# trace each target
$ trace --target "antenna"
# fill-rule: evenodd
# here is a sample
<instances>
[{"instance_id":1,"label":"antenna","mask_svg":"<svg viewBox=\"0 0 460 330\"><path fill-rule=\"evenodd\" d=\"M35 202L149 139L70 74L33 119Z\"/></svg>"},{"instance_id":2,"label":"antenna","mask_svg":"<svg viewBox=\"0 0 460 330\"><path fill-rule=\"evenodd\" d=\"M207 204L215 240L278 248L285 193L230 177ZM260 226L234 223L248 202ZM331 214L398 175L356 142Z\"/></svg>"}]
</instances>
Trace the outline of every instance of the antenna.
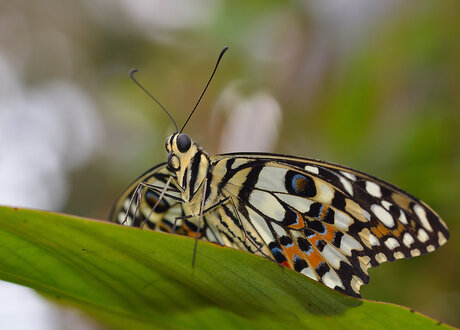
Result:
<instances>
[{"instance_id":1,"label":"antenna","mask_svg":"<svg viewBox=\"0 0 460 330\"><path fill-rule=\"evenodd\" d=\"M137 69L131 69L129 73L130 78L148 95L165 111L170 118L174 124L176 129L176 134L178 131L178 127L176 123L170 114L161 103L138 82L134 77L134 73L135 73L139 70Z\"/></svg>"},{"instance_id":2,"label":"antenna","mask_svg":"<svg viewBox=\"0 0 460 330\"><path fill-rule=\"evenodd\" d=\"M192 111L188 117L186 121L181 129L179 133L181 133L189 121L197 107L206 91L216 71L220 61L224 54L228 49L230 47L226 46L222 49L222 50L218 58L217 62L211 75L202 93Z\"/></svg>"}]
</instances>

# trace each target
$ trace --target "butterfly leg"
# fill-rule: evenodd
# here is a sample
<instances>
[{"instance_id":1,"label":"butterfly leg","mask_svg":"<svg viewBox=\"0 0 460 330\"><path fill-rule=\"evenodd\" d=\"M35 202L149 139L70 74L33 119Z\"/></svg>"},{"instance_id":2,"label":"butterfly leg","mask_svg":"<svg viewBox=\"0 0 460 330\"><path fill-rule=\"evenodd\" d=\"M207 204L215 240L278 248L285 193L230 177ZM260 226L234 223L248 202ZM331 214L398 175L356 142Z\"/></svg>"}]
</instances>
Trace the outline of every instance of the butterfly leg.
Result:
<instances>
[{"instance_id":1,"label":"butterfly leg","mask_svg":"<svg viewBox=\"0 0 460 330\"><path fill-rule=\"evenodd\" d=\"M205 198L202 198L200 208L200 212L198 222L197 230L195 238L195 242L193 254L192 264L192 268L194 267L196 255L198 240L199 233L203 216L203 213ZM203 188L203 196L206 196L207 184L207 179L205 178L203 182L204 183Z\"/></svg>"},{"instance_id":2,"label":"butterfly leg","mask_svg":"<svg viewBox=\"0 0 460 330\"><path fill-rule=\"evenodd\" d=\"M171 181L172 177L170 176L167 181L163 189L162 190L158 199L152 208L149 214L146 219L145 218L141 224L140 223L140 227L141 229L150 218L156 208L159 204L163 198L168 188ZM156 226L157 227L159 226L160 222L158 222Z\"/></svg>"},{"instance_id":3,"label":"butterfly leg","mask_svg":"<svg viewBox=\"0 0 460 330\"><path fill-rule=\"evenodd\" d=\"M164 186L165 187L161 187L149 184L145 182L139 182L134 190L129 203L124 219L121 223L123 226L127 223L129 215L132 211L133 202L135 206L131 226L135 226L134 220L139 210L140 204L142 199L142 195L145 188L149 189L157 193L159 193L159 197L150 211L148 217L143 220L139 225L141 229L145 224L148 221L158 205L159 205L164 197L167 197L175 200L179 202L184 202L175 196L171 195L167 193L172 177L169 177Z\"/></svg>"},{"instance_id":4,"label":"butterfly leg","mask_svg":"<svg viewBox=\"0 0 460 330\"><path fill-rule=\"evenodd\" d=\"M181 198L177 198L179 197L167 193L168 189L165 189L165 187L162 187L149 184L145 182L141 182L137 185L140 186L142 186L147 188L155 192L159 192L161 194L164 190L164 196L183 203L184 202ZM167 182L168 186L172 178L171 176L166 182L165 185ZM174 190L169 190L172 191Z\"/></svg>"}]
</instances>

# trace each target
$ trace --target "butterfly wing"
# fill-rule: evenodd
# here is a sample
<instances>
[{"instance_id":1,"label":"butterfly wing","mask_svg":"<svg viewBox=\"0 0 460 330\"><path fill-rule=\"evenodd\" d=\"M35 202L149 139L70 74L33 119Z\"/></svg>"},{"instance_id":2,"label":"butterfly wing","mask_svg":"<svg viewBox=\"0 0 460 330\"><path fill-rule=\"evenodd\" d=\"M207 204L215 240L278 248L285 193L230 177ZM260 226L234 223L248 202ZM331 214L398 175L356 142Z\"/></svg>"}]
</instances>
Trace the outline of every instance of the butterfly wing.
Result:
<instances>
[{"instance_id":1,"label":"butterfly wing","mask_svg":"<svg viewBox=\"0 0 460 330\"><path fill-rule=\"evenodd\" d=\"M218 194L231 197L237 205L238 215L232 214L221 219L235 236L233 240L250 241L256 250L269 252L278 262L346 294L359 297L360 286L369 282L368 269L383 262L425 254L434 250L445 243L449 235L445 224L434 211L421 201L392 185L369 175L341 166L304 158L266 154L239 153L212 156L213 178ZM238 237L244 232L244 238Z\"/></svg>"},{"instance_id":2,"label":"butterfly wing","mask_svg":"<svg viewBox=\"0 0 460 330\"><path fill-rule=\"evenodd\" d=\"M164 162L150 169L144 173L126 188L118 198L111 211L109 218L110 221L129 226L139 227L144 224L150 229L171 232L176 217L185 216L181 203L176 199L180 199L180 193L173 184L168 187L168 196L165 196L152 213L151 211L158 201L161 191L164 187L169 177L172 173L168 170ZM132 197L137 192L141 182L157 187L158 189L153 189L143 188L140 196Z\"/></svg>"},{"instance_id":3,"label":"butterfly wing","mask_svg":"<svg viewBox=\"0 0 460 330\"><path fill-rule=\"evenodd\" d=\"M167 163L162 163L148 170L127 187L118 198L113 207L109 217L110 221L128 226L139 227L147 229L179 234L195 237L197 232L196 221L187 218L188 214L181 197L180 191L172 179L166 190L165 187L169 178L175 174L167 168ZM207 216L204 215L200 232L200 239L219 243L223 245L220 241L220 235L215 233L209 228ZM159 202L159 198L164 189L164 197ZM145 186L139 191L140 186Z\"/></svg>"}]
</instances>

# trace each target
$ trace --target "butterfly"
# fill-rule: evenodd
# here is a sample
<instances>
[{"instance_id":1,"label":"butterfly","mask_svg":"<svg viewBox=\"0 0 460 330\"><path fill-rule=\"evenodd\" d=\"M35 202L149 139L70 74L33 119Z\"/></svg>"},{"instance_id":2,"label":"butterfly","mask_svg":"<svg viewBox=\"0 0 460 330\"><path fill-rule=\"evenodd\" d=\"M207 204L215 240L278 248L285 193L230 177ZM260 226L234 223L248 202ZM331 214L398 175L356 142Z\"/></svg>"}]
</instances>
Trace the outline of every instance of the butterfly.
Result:
<instances>
[{"instance_id":1,"label":"butterfly","mask_svg":"<svg viewBox=\"0 0 460 330\"><path fill-rule=\"evenodd\" d=\"M234 153L210 155L182 131L196 108L211 80L226 48L223 49L209 81L195 107L183 127L167 138L165 145L168 160L148 170L133 182L120 196L112 209L110 220L121 224L184 235L264 256L345 294L360 298L360 286L369 282L368 269L384 262L426 254L445 244L449 236L447 226L428 205L391 184L369 175L343 166L312 159L265 153Z\"/></svg>"}]
</instances>

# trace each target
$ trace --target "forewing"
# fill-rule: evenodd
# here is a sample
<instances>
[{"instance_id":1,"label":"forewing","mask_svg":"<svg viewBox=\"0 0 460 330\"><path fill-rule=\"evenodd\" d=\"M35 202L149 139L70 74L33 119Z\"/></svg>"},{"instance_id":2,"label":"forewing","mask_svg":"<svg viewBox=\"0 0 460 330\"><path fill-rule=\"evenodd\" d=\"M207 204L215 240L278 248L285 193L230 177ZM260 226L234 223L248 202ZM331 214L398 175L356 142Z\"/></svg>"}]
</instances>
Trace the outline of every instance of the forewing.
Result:
<instances>
[{"instance_id":1,"label":"forewing","mask_svg":"<svg viewBox=\"0 0 460 330\"><path fill-rule=\"evenodd\" d=\"M167 167L167 163L162 163L148 170L127 187L119 197L113 207L108 220L128 226L140 227L147 229L168 232L172 232L177 234L195 237L197 232L196 219L187 218L188 214L182 200L180 191L172 179L165 190L168 179L174 175ZM200 239L218 243L218 234L209 229L207 216L204 216L199 234ZM159 199L164 190L164 194L160 202Z\"/></svg>"},{"instance_id":2,"label":"forewing","mask_svg":"<svg viewBox=\"0 0 460 330\"><path fill-rule=\"evenodd\" d=\"M383 262L416 256L430 252L446 242L449 235L445 224L434 211L421 201L388 183L363 173L345 167L309 159L267 154L249 154L230 154L213 156L213 177L220 177L220 182L216 182L218 193L235 198L241 218L247 221L248 232L256 231L260 243L267 246L277 261L346 294L358 296L361 284L369 282L368 269Z\"/></svg>"},{"instance_id":3,"label":"forewing","mask_svg":"<svg viewBox=\"0 0 460 330\"><path fill-rule=\"evenodd\" d=\"M129 226L137 227L144 225L150 229L171 232L176 217L180 217L185 215L180 200L180 193L173 183L169 185L167 193L152 212L153 207L157 204L160 195L168 179L172 174L167 168L165 162L148 170L127 187L118 198L111 211L109 218L110 221ZM141 196L132 197L140 188L141 182L158 188L154 190L143 186Z\"/></svg>"}]
</instances>

